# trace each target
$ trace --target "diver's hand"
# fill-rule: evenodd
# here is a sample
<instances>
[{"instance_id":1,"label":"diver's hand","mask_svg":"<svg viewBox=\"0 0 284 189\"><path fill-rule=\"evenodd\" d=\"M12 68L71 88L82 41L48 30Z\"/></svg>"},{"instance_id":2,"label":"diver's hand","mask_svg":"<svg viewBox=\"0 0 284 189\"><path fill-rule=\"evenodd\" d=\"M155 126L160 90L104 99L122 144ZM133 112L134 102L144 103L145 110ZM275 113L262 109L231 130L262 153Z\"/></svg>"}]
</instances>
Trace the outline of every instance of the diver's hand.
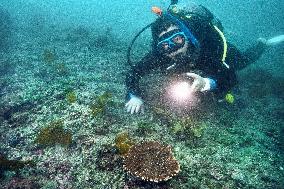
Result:
<instances>
[{"instance_id":1,"label":"diver's hand","mask_svg":"<svg viewBox=\"0 0 284 189\"><path fill-rule=\"evenodd\" d=\"M210 89L210 85L208 88L206 78L204 78L197 74L193 73L187 73L185 74L188 78L189 77L193 79L193 82L191 86L191 90L194 92L204 91L208 90L209 87Z\"/></svg>"},{"instance_id":2,"label":"diver's hand","mask_svg":"<svg viewBox=\"0 0 284 189\"><path fill-rule=\"evenodd\" d=\"M127 110L127 112L130 112L131 114L140 112L141 110L141 113L145 113L144 112L143 100L142 99L138 97L133 95L129 101L127 102L125 106Z\"/></svg>"}]
</instances>

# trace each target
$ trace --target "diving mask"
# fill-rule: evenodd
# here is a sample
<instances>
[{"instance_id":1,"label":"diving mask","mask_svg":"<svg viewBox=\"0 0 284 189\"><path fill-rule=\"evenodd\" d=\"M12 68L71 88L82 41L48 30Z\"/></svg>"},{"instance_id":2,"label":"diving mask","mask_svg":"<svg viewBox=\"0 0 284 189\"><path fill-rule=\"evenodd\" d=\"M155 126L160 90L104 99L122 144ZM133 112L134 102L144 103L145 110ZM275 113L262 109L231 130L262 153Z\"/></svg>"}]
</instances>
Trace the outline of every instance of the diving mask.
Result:
<instances>
[{"instance_id":1,"label":"diving mask","mask_svg":"<svg viewBox=\"0 0 284 189\"><path fill-rule=\"evenodd\" d=\"M175 32L169 31L171 32L166 33L160 37L159 41L156 47L158 52L161 54L168 54L174 52L183 47L184 47L186 41L188 41L188 40L184 32Z\"/></svg>"}]
</instances>

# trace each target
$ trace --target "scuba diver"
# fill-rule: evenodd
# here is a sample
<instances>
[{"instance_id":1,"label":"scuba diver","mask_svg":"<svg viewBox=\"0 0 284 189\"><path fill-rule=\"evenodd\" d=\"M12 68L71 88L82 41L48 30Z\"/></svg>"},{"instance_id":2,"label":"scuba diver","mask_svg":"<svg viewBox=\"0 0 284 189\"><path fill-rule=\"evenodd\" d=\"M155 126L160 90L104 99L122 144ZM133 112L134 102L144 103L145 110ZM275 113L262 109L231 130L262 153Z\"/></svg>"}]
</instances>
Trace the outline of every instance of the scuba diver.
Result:
<instances>
[{"instance_id":1,"label":"scuba diver","mask_svg":"<svg viewBox=\"0 0 284 189\"><path fill-rule=\"evenodd\" d=\"M152 37L151 51L146 54L137 64L131 65L131 69L127 74L126 78L127 96L126 110L132 114L144 111L144 103L142 99L141 89L139 87L139 80L145 75L158 68L165 73L170 73L179 75L191 81L189 88L191 92L205 94L209 92L223 97L237 84L236 72L259 59L267 47L276 45L284 41L284 35L277 36L268 40L261 38L251 47L244 52L240 52L233 44L228 43L223 33L223 28L221 22L206 8L200 5L191 4L186 7L179 7L176 1L172 1L166 12L163 11L157 7L153 7L152 10L158 17L155 21L144 28L139 32L133 40L128 50L128 62L131 64L129 56L131 48L136 38L146 29L151 27ZM181 88L186 88L186 85Z\"/></svg>"}]
</instances>

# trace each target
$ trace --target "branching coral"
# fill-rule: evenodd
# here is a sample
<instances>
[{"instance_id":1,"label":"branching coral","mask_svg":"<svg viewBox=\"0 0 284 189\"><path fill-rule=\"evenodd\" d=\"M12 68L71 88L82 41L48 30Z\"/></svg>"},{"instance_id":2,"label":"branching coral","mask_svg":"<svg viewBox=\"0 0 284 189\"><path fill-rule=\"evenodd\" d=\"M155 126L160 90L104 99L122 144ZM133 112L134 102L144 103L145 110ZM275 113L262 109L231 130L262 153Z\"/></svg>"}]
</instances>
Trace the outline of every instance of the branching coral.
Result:
<instances>
[{"instance_id":1,"label":"branching coral","mask_svg":"<svg viewBox=\"0 0 284 189\"><path fill-rule=\"evenodd\" d=\"M157 182L166 181L178 174L180 170L180 166L178 162L174 157L171 150L171 146L166 146L154 141L150 141L148 142L144 142L140 144L133 145L130 149L125 157L124 162L124 169L129 173L141 179L146 181Z\"/></svg>"}]
</instances>

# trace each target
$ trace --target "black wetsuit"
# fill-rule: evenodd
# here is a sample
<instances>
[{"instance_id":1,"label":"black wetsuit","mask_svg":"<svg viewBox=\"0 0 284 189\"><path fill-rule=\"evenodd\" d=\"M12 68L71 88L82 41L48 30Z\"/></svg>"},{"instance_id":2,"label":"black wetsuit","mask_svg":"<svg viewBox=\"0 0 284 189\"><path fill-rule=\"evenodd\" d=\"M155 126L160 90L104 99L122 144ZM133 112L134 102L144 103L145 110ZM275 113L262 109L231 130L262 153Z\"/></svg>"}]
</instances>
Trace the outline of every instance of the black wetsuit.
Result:
<instances>
[{"instance_id":1,"label":"black wetsuit","mask_svg":"<svg viewBox=\"0 0 284 189\"><path fill-rule=\"evenodd\" d=\"M224 42L219 32L217 32L212 23L207 20L201 19L198 17L192 17L186 23L195 37L196 37L200 44L200 49L198 53L194 52L188 52L186 56L176 62L176 66L171 69L169 73L178 74L189 72L196 73L203 77L212 79L217 83L217 88L212 92L221 94L225 93L231 89L237 82L236 74L235 71L245 67L259 58L265 49L265 45L260 42L256 44L243 53L242 53L232 44L228 43L227 55L225 61L229 68L222 62L222 57L224 50ZM139 86L139 81L144 75L149 73L153 70L160 68L162 71L169 72L166 68L175 63L167 57L155 53L155 49L153 47L153 51L148 53L137 65L133 66L126 76L127 98L133 95L141 97L141 92Z\"/></svg>"}]
</instances>

